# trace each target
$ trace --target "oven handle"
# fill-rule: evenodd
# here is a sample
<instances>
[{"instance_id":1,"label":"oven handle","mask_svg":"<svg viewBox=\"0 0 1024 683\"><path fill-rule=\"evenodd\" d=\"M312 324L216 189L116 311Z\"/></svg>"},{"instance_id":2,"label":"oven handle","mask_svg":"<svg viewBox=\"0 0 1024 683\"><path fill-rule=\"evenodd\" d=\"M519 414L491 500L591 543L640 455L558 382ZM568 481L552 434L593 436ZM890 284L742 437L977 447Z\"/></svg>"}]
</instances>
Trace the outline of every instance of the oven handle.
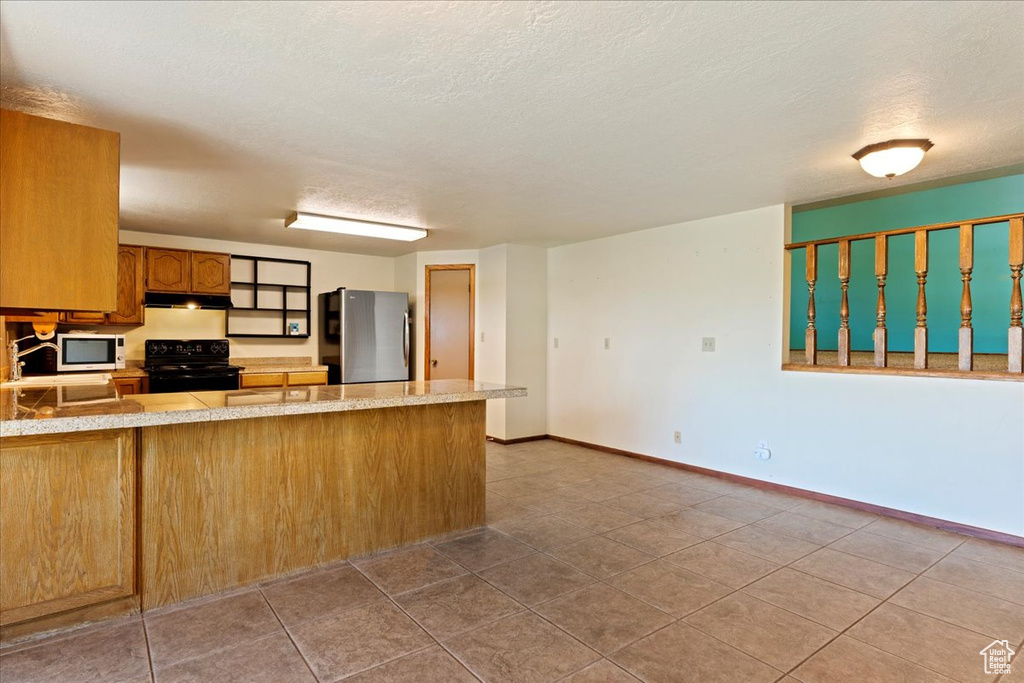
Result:
<instances>
[{"instance_id":1,"label":"oven handle","mask_svg":"<svg viewBox=\"0 0 1024 683\"><path fill-rule=\"evenodd\" d=\"M203 379L219 378L228 379L237 378L237 373L199 374L169 374L165 375L159 374L155 374L151 372L149 376L151 380L154 379L164 380Z\"/></svg>"}]
</instances>

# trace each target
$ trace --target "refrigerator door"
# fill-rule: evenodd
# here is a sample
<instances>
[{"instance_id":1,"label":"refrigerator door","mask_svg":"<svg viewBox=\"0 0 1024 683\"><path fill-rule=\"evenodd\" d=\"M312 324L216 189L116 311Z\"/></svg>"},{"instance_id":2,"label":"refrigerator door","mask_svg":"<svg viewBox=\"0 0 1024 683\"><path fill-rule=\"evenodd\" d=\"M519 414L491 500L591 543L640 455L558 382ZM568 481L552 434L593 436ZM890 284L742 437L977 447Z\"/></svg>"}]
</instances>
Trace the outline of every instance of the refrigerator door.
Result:
<instances>
[{"instance_id":1,"label":"refrigerator door","mask_svg":"<svg viewBox=\"0 0 1024 683\"><path fill-rule=\"evenodd\" d=\"M339 292L341 300L342 340L341 357L341 383L404 381L409 380L409 334L408 295L401 292L377 292L344 289Z\"/></svg>"}]
</instances>

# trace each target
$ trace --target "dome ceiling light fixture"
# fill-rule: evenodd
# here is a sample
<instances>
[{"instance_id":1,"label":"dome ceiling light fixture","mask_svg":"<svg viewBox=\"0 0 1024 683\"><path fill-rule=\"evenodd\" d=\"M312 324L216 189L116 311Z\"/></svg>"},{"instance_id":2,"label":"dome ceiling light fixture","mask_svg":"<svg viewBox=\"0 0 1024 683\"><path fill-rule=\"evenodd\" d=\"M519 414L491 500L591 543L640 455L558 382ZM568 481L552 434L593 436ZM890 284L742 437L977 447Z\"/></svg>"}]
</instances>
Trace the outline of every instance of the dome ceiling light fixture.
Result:
<instances>
[{"instance_id":1,"label":"dome ceiling light fixture","mask_svg":"<svg viewBox=\"0 0 1024 683\"><path fill-rule=\"evenodd\" d=\"M927 151L934 146L929 139L896 139L866 146L852 155L854 159L858 160L864 171L873 176L878 177L892 178L907 173L919 165Z\"/></svg>"}]
</instances>

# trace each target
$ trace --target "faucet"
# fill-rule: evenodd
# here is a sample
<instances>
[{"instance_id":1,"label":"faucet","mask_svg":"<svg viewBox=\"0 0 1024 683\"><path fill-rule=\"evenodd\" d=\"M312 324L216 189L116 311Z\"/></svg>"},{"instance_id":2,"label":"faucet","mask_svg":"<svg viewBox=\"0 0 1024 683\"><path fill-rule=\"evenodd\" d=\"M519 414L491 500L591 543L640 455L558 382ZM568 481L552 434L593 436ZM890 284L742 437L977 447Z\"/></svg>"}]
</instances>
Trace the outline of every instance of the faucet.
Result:
<instances>
[{"instance_id":1,"label":"faucet","mask_svg":"<svg viewBox=\"0 0 1024 683\"><path fill-rule=\"evenodd\" d=\"M11 370L11 374L10 381L15 382L22 380L22 367L26 364L18 359L23 356L36 351L42 348L51 348L59 352L60 350L59 346L51 342L42 342L23 351L19 351L18 343L30 339L36 338L36 335L32 334L9 342L8 347L8 352Z\"/></svg>"}]
</instances>

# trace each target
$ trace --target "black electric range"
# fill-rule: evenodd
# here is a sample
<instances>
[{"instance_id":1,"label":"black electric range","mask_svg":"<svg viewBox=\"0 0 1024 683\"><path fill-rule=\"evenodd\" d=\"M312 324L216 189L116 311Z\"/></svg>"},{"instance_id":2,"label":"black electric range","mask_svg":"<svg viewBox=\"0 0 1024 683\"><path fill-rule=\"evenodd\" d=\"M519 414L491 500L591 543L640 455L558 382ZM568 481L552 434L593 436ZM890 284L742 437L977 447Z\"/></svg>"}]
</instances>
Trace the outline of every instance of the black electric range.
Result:
<instances>
[{"instance_id":1,"label":"black electric range","mask_svg":"<svg viewBox=\"0 0 1024 683\"><path fill-rule=\"evenodd\" d=\"M227 340L148 340L145 345L145 369L149 376L149 393L160 393L217 390L234 390L239 388L239 367L229 365L229 344Z\"/></svg>"}]
</instances>

